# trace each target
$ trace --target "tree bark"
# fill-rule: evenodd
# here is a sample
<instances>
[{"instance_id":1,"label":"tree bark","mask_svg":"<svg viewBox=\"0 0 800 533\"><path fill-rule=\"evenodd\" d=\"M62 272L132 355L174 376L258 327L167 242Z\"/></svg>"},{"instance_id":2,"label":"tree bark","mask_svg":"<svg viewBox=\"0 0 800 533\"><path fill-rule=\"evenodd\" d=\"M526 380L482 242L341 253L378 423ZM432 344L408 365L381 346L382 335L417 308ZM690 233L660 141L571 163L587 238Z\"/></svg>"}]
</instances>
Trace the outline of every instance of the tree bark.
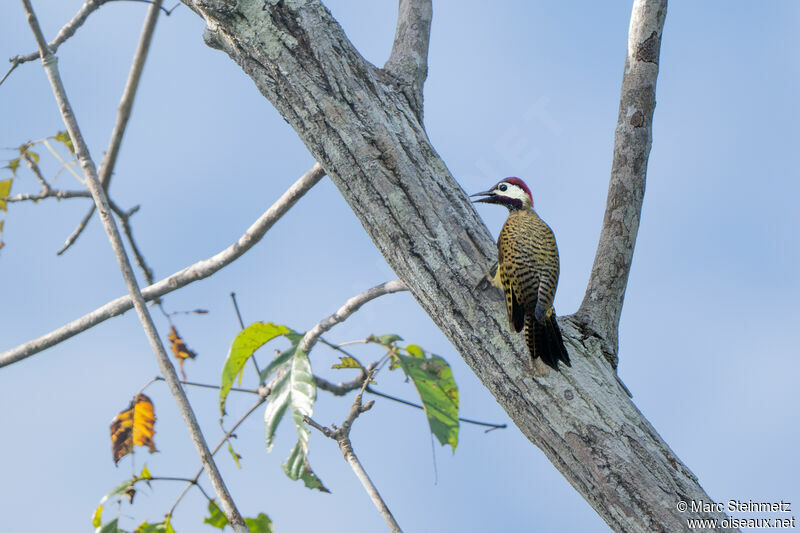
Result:
<instances>
[{"instance_id":1,"label":"tree bark","mask_svg":"<svg viewBox=\"0 0 800 533\"><path fill-rule=\"evenodd\" d=\"M645 181L648 159L652 141L652 122L655 105L656 78L658 73L661 38L667 7L667 0L636 0L632 10L617 126L615 133L614 152L607 204L599 244L584 299L575 317L605 340L604 354L616 369L617 363L618 327L638 229L645 188Z\"/></svg>"},{"instance_id":2,"label":"tree bark","mask_svg":"<svg viewBox=\"0 0 800 533\"><path fill-rule=\"evenodd\" d=\"M325 169L391 267L528 439L537 446L615 531L679 531L687 529L686 518L721 518L725 515L676 511L678 501L711 501L692 474L674 454L619 386L615 371L604 355L610 340L584 320L567 317L560 321L574 366L537 380L530 374L530 359L521 336L510 333L502 296L493 288L475 290L496 258L496 246L466 196L432 146L421 123L421 102L407 94L418 78L404 78L371 65L360 56L326 8L318 0L182 0L206 20L205 42L229 55L251 77L262 94L276 107Z\"/></svg>"}]
</instances>

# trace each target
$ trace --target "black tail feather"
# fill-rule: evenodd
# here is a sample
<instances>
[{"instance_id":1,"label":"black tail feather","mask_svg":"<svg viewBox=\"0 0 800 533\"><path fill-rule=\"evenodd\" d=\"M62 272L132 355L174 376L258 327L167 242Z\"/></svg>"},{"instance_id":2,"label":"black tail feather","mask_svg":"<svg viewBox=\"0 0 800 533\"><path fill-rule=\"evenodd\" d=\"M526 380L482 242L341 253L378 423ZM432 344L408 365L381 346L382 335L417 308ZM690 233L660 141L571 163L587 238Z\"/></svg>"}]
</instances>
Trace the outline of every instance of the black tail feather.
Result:
<instances>
[{"instance_id":1,"label":"black tail feather","mask_svg":"<svg viewBox=\"0 0 800 533\"><path fill-rule=\"evenodd\" d=\"M557 371L559 360L567 366L571 367L568 353L564 344L561 332L556 320L555 312L550 311L541 322L536 322L532 313L526 314L525 327L526 342L532 358L540 357L544 363Z\"/></svg>"}]
</instances>

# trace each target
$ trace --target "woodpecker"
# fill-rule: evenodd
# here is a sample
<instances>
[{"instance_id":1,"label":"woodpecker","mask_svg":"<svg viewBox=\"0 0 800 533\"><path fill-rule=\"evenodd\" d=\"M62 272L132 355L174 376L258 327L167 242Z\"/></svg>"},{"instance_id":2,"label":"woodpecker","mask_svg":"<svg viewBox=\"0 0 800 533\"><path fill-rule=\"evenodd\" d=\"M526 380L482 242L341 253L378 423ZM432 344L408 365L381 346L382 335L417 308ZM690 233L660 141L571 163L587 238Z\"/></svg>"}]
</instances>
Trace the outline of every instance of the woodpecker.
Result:
<instances>
[{"instance_id":1,"label":"woodpecker","mask_svg":"<svg viewBox=\"0 0 800 533\"><path fill-rule=\"evenodd\" d=\"M533 359L539 358L550 367L557 370L559 361L571 367L569 357L557 322L553 303L559 275L559 257L555 238L551 228L533 211L533 200L529 189L520 178L510 177L499 182L490 190L472 195L483 197L473 201L504 205L509 211L509 215L499 235L498 242L498 268L492 283L504 291L509 322L514 331L520 332L524 326L527 346Z\"/></svg>"}]
</instances>

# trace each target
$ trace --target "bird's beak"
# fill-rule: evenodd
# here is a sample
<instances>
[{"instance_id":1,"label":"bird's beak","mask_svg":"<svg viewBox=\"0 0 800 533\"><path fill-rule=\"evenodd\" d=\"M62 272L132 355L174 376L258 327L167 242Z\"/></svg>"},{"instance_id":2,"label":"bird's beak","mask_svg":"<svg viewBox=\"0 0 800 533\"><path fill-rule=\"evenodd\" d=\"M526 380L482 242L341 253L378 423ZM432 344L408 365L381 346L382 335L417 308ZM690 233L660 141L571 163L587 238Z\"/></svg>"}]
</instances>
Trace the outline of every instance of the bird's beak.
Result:
<instances>
[{"instance_id":1,"label":"bird's beak","mask_svg":"<svg viewBox=\"0 0 800 533\"><path fill-rule=\"evenodd\" d=\"M485 191L474 194L470 195L470 198L479 197L484 197L472 201L475 203L494 203L495 201L496 193L493 191Z\"/></svg>"}]
</instances>

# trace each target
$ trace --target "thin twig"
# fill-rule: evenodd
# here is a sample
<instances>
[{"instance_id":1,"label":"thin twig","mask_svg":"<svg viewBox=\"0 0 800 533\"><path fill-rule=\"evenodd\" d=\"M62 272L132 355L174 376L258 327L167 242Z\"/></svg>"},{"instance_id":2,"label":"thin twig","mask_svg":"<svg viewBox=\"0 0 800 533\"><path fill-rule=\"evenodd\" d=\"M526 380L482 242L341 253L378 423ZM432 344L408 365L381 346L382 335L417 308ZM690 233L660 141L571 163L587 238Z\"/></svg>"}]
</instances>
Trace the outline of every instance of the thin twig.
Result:
<instances>
[{"instance_id":1,"label":"thin twig","mask_svg":"<svg viewBox=\"0 0 800 533\"><path fill-rule=\"evenodd\" d=\"M242 330L245 329L244 321L243 321L237 301L235 292L231 292L230 294L233 304L240 326ZM249 358L252 360L256 373L259 377L259 385L263 384L263 381L261 377L261 372L255 356L255 353Z\"/></svg>"},{"instance_id":2,"label":"thin twig","mask_svg":"<svg viewBox=\"0 0 800 533\"><path fill-rule=\"evenodd\" d=\"M184 380L179 380L182 385L219 390L221 387L217 385L206 384L202 383L188 381ZM232 391L248 393L253 394L261 394L260 390L254 389L231 387L230 390ZM165 378L158 376L152 379L155 381L165 381Z\"/></svg>"},{"instance_id":3,"label":"thin twig","mask_svg":"<svg viewBox=\"0 0 800 533\"><path fill-rule=\"evenodd\" d=\"M110 211L108 200L100 182L93 162L64 89L57 65L57 60L48 47L37 18L29 0L22 0L30 26L38 45L43 67L49 80L60 111L74 146L77 158L86 177L86 184L91 192L122 274L145 332L149 340L162 374L166 379L169 388L177 403L205 469L220 501L230 524L236 533L247 533L248 529L237 509L214 462L192 409L180 384L174 367L171 363L156 329L134 275L123 245L122 240Z\"/></svg>"},{"instance_id":4,"label":"thin twig","mask_svg":"<svg viewBox=\"0 0 800 533\"><path fill-rule=\"evenodd\" d=\"M357 340L348 341L338 344L338 348L340 348L344 346L349 346L359 344L367 344L371 342L373 342L368 339L355 339Z\"/></svg>"},{"instance_id":5,"label":"thin twig","mask_svg":"<svg viewBox=\"0 0 800 533\"><path fill-rule=\"evenodd\" d=\"M363 383L364 370L357 378L347 382L334 383L316 375L313 376L318 389L323 390L337 396L345 396L350 392L360 388ZM424 410L423 406L413 402L375 390L375 389L367 385L366 392L401 404L419 409ZM508 424L499 424L477 421L477 420L460 417L457 420L470 424L482 426L490 428L487 432L497 429L505 429ZM221 386L181 380L182 385L219 390ZM253 394L262 394L262 390L235 387L231 387L231 391ZM155 381L164 381L163 377L159 376L152 379L145 387Z\"/></svg>"},{"instance_id":6,"label":"thin twig","mask_svg":"<svg viewBox=\"0 0 800 533\"><path fill-rule=\"evenodd\" d=\"M48 45L51 52L55 54L60 45L75 34L75 33L84 23L90 14L106 3L115 0L87 0L73 18L61 29L57 35ZM11 66L4 76L0 80L0 86L4 82L13 71L20 65L37 59L41 56L38 51L16 56L9 59ZM160 6L162 1L158 0L159 8L167 17L181 4L179 3L169 9ZM129 1L148 3L152 5L157 2L154 0L126 0Z\"/></svg>"},{"instance_id":7,"label":"thin twig","mask_svg":"<svg viewBox=\"0 0 800 533\"><path fill-rule=\"evenodd\" d=\"M82 6L74 17L63 27L52 41L47 46L50 52L55 54L59 46L73 35L77 30L85 22L89 15L109 0L87 0ZM40 58L40 52L36 51L28 54L13 57L8 60L13 64L10 69L0 81L0 85L4 81L17 66Z\"/></svg>"},{"instance_id":8,"label":"thin twig","mask_svg":"<svg viewBox=\"0 0 800 533\"><path fill-rule=\"evenodd\" d=\"M4 201L10 203L30 201L37 202L45 199L54 198L59 200L63 199L82 198L91 198L91 195L89 191L68 191L48 188L42 190L38 193L21 193L4 199Z\"/></svg>"},{"instance_id":9,"label":"thin twig","mask_svg":"<svg viewBox=\"0 0 800 533\"><path fill-rule=\"evenodd\" d=\"M149 386L157 381L162 380L164 379L159 376L156 376L150 380L138 391L136 395L134 395L134 398L143 393Z\"/></svg>"},{"instance_id":10,"label":"thin twig","mask_svg":"<svg viewBox=\"0 0 800 533\"><path fill-rule=\"evenodd\" d=\"M355 398L348 414L340 429L335 426L327 428L319 424L309 417L304 415L304 421L328 437L336 441L346 461L351 467L372 501L392 532L403 533L376 487L367 474L354 451L349 436L352 425L357 417L371 408L374 402L362 403L363 394L373 377L376 365L374 363L369 366L364 374L361 388Z\"/></svg>"},{"instance_id":11,"label":"thin twig","mask_svg":"<svg viewBox=\"0 0 800 533\"><path fill-rule=\"evenodd\" d=\"M61 248L57 251L57 255L62 255L77 239L90 221L95 210L94 204L93 203L89 210L72 233L68 236Z\"/></svg>"},{"instance_id":12,"label":"thin twig","mask_svg":"<svg viewBox=\"0 0 800 533\"><path fill-rule=\"evenodd\" d=\"M184 490L185 493L191 486L196 486L205 497L208 500L212 502L213 498L209 496L200 484L199 484L197 479L193 479L181 477L159 476L154 476L147 478L140 478L136 481L178 481L187 483L187 486ZM171 516L173 509L168 514Z\"/></svg>"},{"instance_id":13,"label":"thin twig","mask_svg":"<svg viewBox=\"0 0 800 533\"><path fill-rule=\"evenodd\" d=\"M233 304L241 329L245 329L244 321L243 321L237 301L235 292L231 292L230 294Z\"/></svg>"},{"instance_id":14,"label":"thin twig","mask_svg":"<svg viewBox=\"0 0 800 533\"><path fill-rule=\"evenodd\" d=\"M260 393L260 399L253 404L225 434L211 452L212 456L216 454L225 442L231 438L238 427L260 406L265 402L269 394L269 390L265 390ZM168 514L172 515L175 509L191 487L194 485L202 490L198 482L199 478L204 470L201 467L192 479L187 480L189 483L180 494L169 510Z\"/></svg>"},{"instance_id":15,"label":"thin twig","mask_svg":"<svg viewBox=\"0 0 800 533\"><path fill-rule=\"evenodd\" d=\"M178 3L169 9L161 6L161 0L106 0L109 1L117 1L121 2L123 1L140 3L144 3L154 5L157 3L159 4L159 9L164 12L165 16L170 16L177 7L182 4Z\"/></svg>"},{"instance_id":16,"label":"thin twig","mask_svg":"<svg viewBox=\"0 0 800 533\"><path fill-rule=\"evenodd\" d=\"M345 320L362 306L373 299L384 295L407 290L405 283L399 280L393 280L374 287L349 299L345 303L338 311L321 321L305 334L299 345L300 349L308 353L322 334L329 330L335 325Z\"/></svg>"},{"instance_id":17,"label":"thin twig","mask_svg":"<svg viewBox=\"0 0 800 533\"><path fill-rule=\"evenodd\" d=\"M342 346L328 341L324 337L319 337L318 341L332 349L341 353L345 354L346 356L354 358L354 356L349 352L343 349Z\"/></svg>"},{"instance_id":18,"label":"thin twig","mask_svg":"<svg viewBox=\"0 0 800 533\"><path fill-rule=\"evenodd\" d=\"M104 189L108 190L109 182L113 172L132 109L144 66L147 58L163 0L155 0L150 5L144 21L136 51L134 55L129 73L118 108L117 116L107 149L98 174Z\"/></svg>"},{"instance_id":19,"label":"thin twig","mask_svg":"<svg viewBox=\"0 0 800 533\"><path fill-rule=\"evenodd\" d=\"M38 165L30 155L26 153L25 158L27 163L30 169L40 183L44 191L48 190L52 187L50 185L44 177Z\"/></svg>"},{"instance_id":20,"label":"thin twig","mask_svg":"<svg viewBox=\"0 0 800 533\"><path fill-rule=\"evenodd\" d=\"M0 85L2 85L15 69L22 63L15 61L13 57L10 61L11 61L11 65L10 67L3 76L0 80Z\"/></svg>"},{"instance_id":21,"label":"thin twig","mask_svg":"<svg viewBox=\"0 0 800 533\"><path fill-rule=\"evenodd\" d=\"M148 53L163 0L155 0L151 4L144 21L140 37L123 93L118 108L117 118L114 125L107 150L99 169L99 178L105 191L107 192L131 112L143 69ZM122 223L123 229L134 251L137 263L144 273L149 285L152 284L152 271L146 264L134 241L130 227L125 219ZM70 235L57 254L62 255L80 235L94 211L93 205L88 212Z\"/></svg>"},{"instance_id":22,"label":"thin twig","mask_svg":"<svg viewBox=\"0 0 800 533\"><path fill-rule=\"evenodd\" d=\"M359 389L363 382L365 374L364 370L362 369L361 374L356 378L348 382L342 382L335 384L321 377L314 375L315 382L318 389L324 390L336 396L343 396L354 390Z\"/></svg>"},{"instance_id":23,"label":"thin twig","mask_svg":"<svg viewBox=\"0 0 800 533\"><path fill-rule=\"evenodd\" d=\"M81 175L73 168L74 161L66 161L56 149L52 145L49 141L50 140L46 138L41 140L41 142L62 165L61 170L65 169L71 174L75 177L78 182L85 186L85 181Z\"/></svg>"},{"instance_id":24,"label":"thin twig","mask_svg":"<svg viewBox=\"0 0 800 533\"><path fill-rule=\"evenodd\" d=\"M153 270L149 267L133 236L133 231L129 221L130 216L137 211L139 206L136 206L135 209L124 213L115 211L118 215L120 222L122 231L128 241L134 256L137 265L143 273L148 286L153 284L154 280Z\"/></svg>"},{"instance_id":25,"label":"thin twig","mask_svg":"<svg viewBox=\"0 0 800 533\"><path fill-rule=\"evenodd\" d=\"M424 410L424 406L378 391L368 386L365 392L409 406L422 410ZM496 429L503 429L507 427L507 424L497 424L479 421L471 419L459 417L458 420L469 424L482 426L490 428L487 432Z\"/></svg>"},{"instance_id":26,"label":"thin twig","mask_svg":"<svg viewBox=\"0 0 800 533\"><path fill-rule=\"evenodd\" d=\"M209 276L236 260L261 240L268 230L309 190L325 175L324 169L317 163L296 182L268 209L258 218L236 242L212 257L199 261L142 290L143 297L148 301L153 300L189 284ZM91 312L43 336L0 354L0 367L14 363L42 351L98 324L108 319L126 312L133 307L130 295L126 295L118 298Z\"/></svg>"}]
</instances>

